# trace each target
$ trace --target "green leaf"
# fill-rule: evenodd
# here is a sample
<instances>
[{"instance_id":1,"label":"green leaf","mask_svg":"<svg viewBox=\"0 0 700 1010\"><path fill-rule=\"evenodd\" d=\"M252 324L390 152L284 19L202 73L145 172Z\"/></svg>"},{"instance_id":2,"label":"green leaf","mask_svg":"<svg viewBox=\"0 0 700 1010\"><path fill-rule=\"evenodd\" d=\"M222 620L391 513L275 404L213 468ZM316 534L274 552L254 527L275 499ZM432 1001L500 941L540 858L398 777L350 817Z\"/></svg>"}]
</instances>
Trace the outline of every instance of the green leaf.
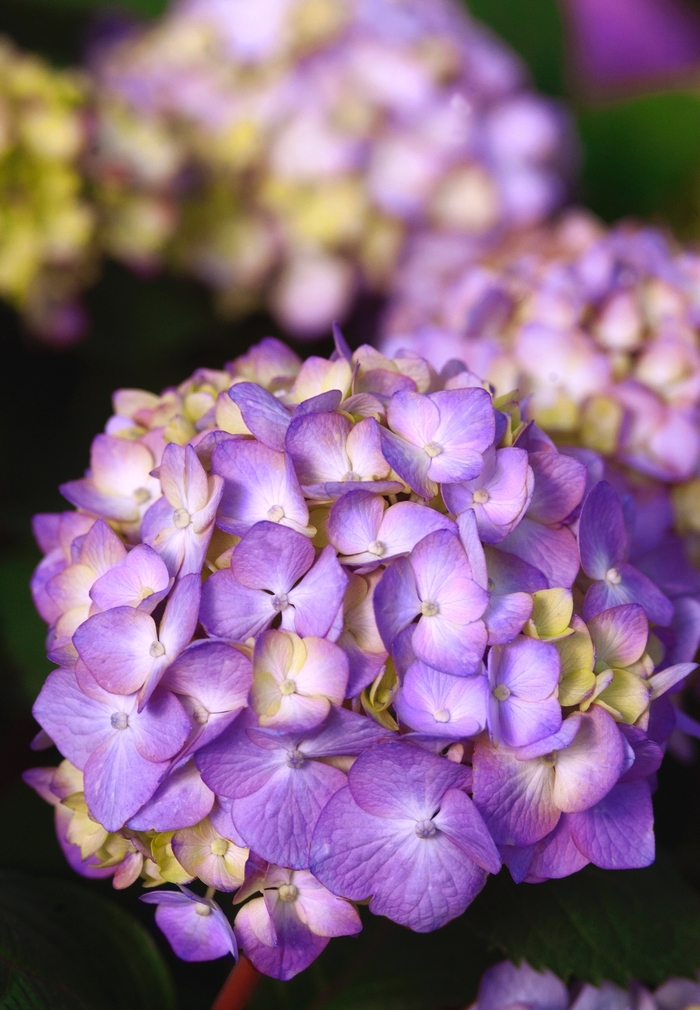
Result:
<instances>
[{"instance_id":1,"label":"green leaf","mask_svg":"<svg viewBox=\"0 0 700 1010\"><path fill-rule=\"evenodd\" d=\"M0 1010L174 1010L174 992L168 971L148 933L133 919L112 902L79 885L31 877L23 874L0 871Z\"/></svg>"},{"instance_id":2,"label":"green leaf","mask_svg":"<svg viewBox=\"0 0 700 1010\"><path fill-rule=\"evenodd\" d=\"M662 860L643 870L607 871L590 866L568 878L532 885L514 885L504 871L490 882L467 914L475 929L491 944L514 962L524 958L537 969L548 968L565 980L574 977L596 984L605 978L625 986L631 977L653 987L672 975L694 976L700 965L700 895Z\"/></svg>"}]
</instances>

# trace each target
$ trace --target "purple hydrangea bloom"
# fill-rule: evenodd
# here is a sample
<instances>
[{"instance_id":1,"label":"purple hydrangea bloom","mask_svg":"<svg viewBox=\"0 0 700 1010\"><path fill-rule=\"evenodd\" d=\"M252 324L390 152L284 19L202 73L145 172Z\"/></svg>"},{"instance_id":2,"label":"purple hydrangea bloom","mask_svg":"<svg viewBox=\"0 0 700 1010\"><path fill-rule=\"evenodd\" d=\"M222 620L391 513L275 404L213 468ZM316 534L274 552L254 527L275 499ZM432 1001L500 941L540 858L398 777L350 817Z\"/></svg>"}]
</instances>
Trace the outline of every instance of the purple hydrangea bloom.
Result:
<instances>
[{"instance_id":1,"label":"purple hydrangea bloom","mask_svg":"<svg viewBox=\"0 0 700 1010\"><path fill-rule=\"evenodd\" d=\"M651 792L664 749L700 729L670 698L695 668L692 657L700 639L700 611L690 565L658 560L674 539L669 501L654 486L633 484L587 449L560 450L540 428L522 420L514 396L500 402L458 361L437 373L413 354L387 358L368 346L351 353L338 330L334 356L304 362L270 339L219 372L203 369L160 397L133 389L115 394L115 415L93 448L93 471L68 489L91 512L38 517L37 538L46 555L33 580L34 599L48 624L47 655L61 666L48 677L33 709L41 728L34 747L57 746L65 758L57 769L38 769L26 778L54 807L58 840L79 874L112 877L113 885L206 884L208 893L152 891L158 920L179 955L204 960L233 950L231 927L214 901L215 890L236 892L235 933L251 961L267 974L286 979L310 964L333 936L358 932L357 901L418 931L433 930L462 912L504 860L515 880L534 882L569 875L590 862L605 869L648 865L654 855Z\"/></svg>"},{"instance_id":2,"label":"purple hydrangea bloom","mask_svg":"<svg viewBox=\"0 0 700 1010\"><path fill-rule=\"evenodd\" d=\"M487 872L498 872L501 859L477 809L462 788L465 773L459 766L400 742L371 749L359 757L348 774L348 785L335 793L322 812L314 833L311 849L311 869L315 876L333 891L357 901L371 896L370 909L421 932L435 929L461 913L485 884Z\"/></svg>"}]
</instances>

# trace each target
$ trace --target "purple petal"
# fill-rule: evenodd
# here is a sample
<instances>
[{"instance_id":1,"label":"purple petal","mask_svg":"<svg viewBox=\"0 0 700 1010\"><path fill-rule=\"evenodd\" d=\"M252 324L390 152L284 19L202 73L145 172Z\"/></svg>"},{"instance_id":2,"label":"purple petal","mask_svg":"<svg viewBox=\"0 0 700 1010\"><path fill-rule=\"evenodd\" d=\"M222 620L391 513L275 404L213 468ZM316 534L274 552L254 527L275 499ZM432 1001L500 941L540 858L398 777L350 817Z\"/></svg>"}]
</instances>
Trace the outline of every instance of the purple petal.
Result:
<instances>
[{"instance_id":1,"label":"purple petal","mask_svg":"<svg viewBox=\"0 0 700 1010\"><path fill-rule=\"evenodd\" d=\"M579 849L572 838L570 819L576 815L563 814L553 831L536 845L527 871L523 879L534 882L550 879L560 879L579 871L590 861Z\"/></svg>"},{"instance_id":2,"label":"purple petal","mask_svg":"<svg viewBox=\"0 0 700 1010\"><path fill-rule=\"evenodd\" d=\"M411 665L404 678L403 684L394 701L394 706L400 720L415 730L457 739L477 735L486 725L488 682L484 676L456 677L433 669L418 661Z\"/></svg>"},{"instance_id":3,"label":"purple petal","mask_svg":"<svg viewBox=\"0 0 700 1010\"><path fill-rule=\"evenodd\" d=\"M342 481L347 473L353 469L347 450L348 437L352 429L352 422L342 414L334 413L315 413L295 417L288 430L286 440L286 448L294 464L294 468L300 483L304 485L322 483L326 481Z\"/></svg>"},{"instance_id":4,"label":"purple petal","mask_svg":"<svg viewBox=\"0 0 700 1010\"><path fill-rule=\"evenodd\" d=\"M391 431L381 427L380 431L382 452L389 465L409 486L412 490L425 499L431 499L437 492L437 484L428 477L430 458L424 450Z\"/></svg>"},{"instance_id":5,"label":"purple petal","mask_svg":"<svg viewBox=\"0 0 700 1010\"><path fill-rule=\"evenodd\" d=\"M581 502L586 484L586 468L576 458L556 452L535 452L530 454L529 461L535 476L534 490L527 514L530 519L545 525L563 522Z\"/></svg>"},{"instance_id":6,"label":"purple petal","mask_svg":"<svg viewBox=\"0 0 700 1010\"><path fill-rule=\"evenodd\" d=\"M413 821L380 818L368 813L356 804L349 789L342 789L329 802L321 814L312 842L311 867L313 874L331 890L354 900L363 900L371 895L370 911L386 916L419 932L426 932L437 928L463 912L485 883L486 875L449 837L439 830L430 838L418 838Z\"/></svg>"},{"instance_id":7,"label":"purple petal","mask_svg":"<svg viewBox=\"0 0 700 1010\"><path fill-rule=\"evenodd\" d=\"M195 825L210 813L215 801L215 795L204 783L193 761L189 762L167 775L151 798L127 824L130 829L138 831L170 831Z\"/></svg>"},{"instance_id":8,"label":"purple petal","mask_svg":"<svg viewBox=\"0 0 700 1010\"><path fill-rule=\"evenodd\" d=\"M241 585L251 589L264 589L278 594L287 593L298 580L306 573L313 563L315 555L314 549L308 538L290 528L267 521L261 521L250 528L236 547L231 558L230 572Z\"/></svg>"},{"instance_id":9,"label":"purple petal","mask_svg":"<svg viewBox=\"0 0 700 1010\"><path fill-rule=\"evenodd\" d=\"M555 782L553 792L554 803L564 812L571 813L585 810L599 802L610 790L620 777L625 763L625 749L622 737L612 717L595 704L589 712L583 715L579 732L571 745L557 753Z\"/></svg>"},{"instance_id":10,"label":"purple petal","mask_svg":"<svg viewBox=\"0 0 700 1010\"><path fill-rule=\"evenodd\" d=\"M123 563L109 570L94 583L90 591L90 597L98 608L103 611L123 606L139 607L150 613L164 597L170 588L170 581L166 565L156 551L145 544L139 544L126 555ZM145 589L152 591L144 596Z\"/></svg>"},{"instance_id":11,"label":"purple petal","mask_svg":"<svg viewBox=\"0 0 700 1010\"><path fill-rule=\"evenodd\" d=\"M494 647L489 651L488 668L491 687L501 684L507 687L513 695L527 701L540 701L551 696L558 684L560 669L559 655L554 645L525 637L521 637L507 645ZM557 732L555 728L549 732Z\"/></svg>"},{"instance_id":12,"label":"purple petal","mask_svg":"<svg viewBox=\"0 0 700 1010\"><path fill-rule=\"evenodd\" d=\"M245 588L235 579L230 569L223 569L211 575L204 583L199 618L203 626L208 634L234 642L244 642L251 636L255 637L268 627L277 614L273 606L273 597L263 591Z\"/></svg>"},{"instance_id":13,"label":"purple petal","mask_svg":"<svg viewBox=\"0 0 700 1010\"><path fill-rule=\"evenodd\" d=\"M283 917L276 925L276 946L266 944L262 939L269 930L270 919L264 898L257 898L242 907L235 920L235 930L238 940L246 955L260 972L283 981L290 979L308 967L322 952L328 944L328 938L315 936L298 918L293 908L282 910Z\"/></svg>"},{"instance_id":14,"label":"purple petal","mask_svg":"<svg viewBox=\"0 0 700 1010\"><path fill-rule=\"evenodd\" d=\"M561 813L553 801L554 776L551 768L539 760L519 761L513 753L480 741L475 748L473 763L474 773L474 802L482 815L495 842L500 845L529 845L540 840L556 826Z\"/></svg>"},{"instance_id":15,"label":"purple petal","mask_svg":"<svg viewBox=\"0 0 700 1010\"><path fill-rule=\"evenodd\" d=\"M542 572L515 555L485 546L484 552L488 569L488 576L494 584L493 592L499 596L522 592L530 594L548 588L548 583Z\"/></svg>"},{"instance_id":16,"label":"purple petal","mask_svg":"<svg viewBox=\"0 0 700 1010\"><path fill-rule=\"evenodd\" d=\"M185 576L177 582L168 600L160 626L159 637L165 647L168 658L172 662L190 641L197 626L201 593L201 577L199 573Z\"/></svg>"},{"instance_id":17,"label":"purple petal","mask_svg":"<svg viewBox=\"0 0 700 1010\"><path fill-rule=\"evenodd\" d=\"M93 753L85 766L85 798L91 814L109 831L117 831L151 798L168 767L168 762L158 763L146 760L138 752L128 732L116 732Z\"/></svg>"},{"instance_id":18,"label":"purple petal","mask_svg":"<svg viewBox=\"0 0 700 1010\"><path fill-rule=\"evenodd\" d=\"M94 678L104 689L113 693L130 694L143 686L157 661L151 653L151 647L158 638L156 626L149 614L129 607L120 607L91 617L78 628L73 638L78 654Z\"/></svg>"},{"instance_id":19,"label":"purple petal","mask_svg":"<svg viewBox=\"0 0 700 1010\"><path fill-rule=\"evenodd\" d=\"M260 442L272 450L283 451L285 447L285 435L291 419L289 412L273 394L256 383L242 382L229 387L228 394L232 401L239 407L243 420L250 431Z\"/></svg>"},{"instance_id":20,"label":"purple petal","mask_svg":"<svg viewBox=\"0 0 700 1010\"><path fill-rule=\"evenodd\" d=\"M627 545L627 537L622 509L617 495L609 483L602 481L595 485L586 497L582 508L579 529L579 546L582 568L591 579L603 579L610 568L616 567L625 556Z\"/></svg>"},{"instance_id":21,"label":"purple petal","mask_svg":"<svg viewBox=\"0 0 700 1010\"><path fill-rule=\"evenodd\" d=\"M489 645L501 645L511 641L518 635L531 615L533 607L533 599L529 593L513 593L503 596L491 595L488 606L483 618L487 631Z\"/></svg>"},{"instance_id":22,"label":"purple petal","mask_svg":"<svg viewBox=\"0 0 700 1010\"><path fill-rule=\"evenodd\" d=\"M348 582L348 576L341 566L332 547L328 545L321 552L316 562L302 580L289 593L289 602L295 607L294 628L300 636L316 636L321 638L328 635L336 615L342 604L344 595ZM323 606L319 606L319 600L323 600Z\"/></svg>"},{"instance_id":23,"label":"purple petal","mask_svg":"<svg viewBox=\"0 0 700 1010\"><path fill-rule=\"evenodd\" d=\"M637 604L631 604L615 607L599 613L588 621L588 628L595 647L596 662L612 667L627 667L639 660L646 648L649 631L647 618L642 607Z\"/></svg>"},{"instance_id":24,"label":"purple petal","mask_svg":"<svg viewBox=\"0 0 700 1010\"><path fill-rule=\"evenodd\" d=\"M563 982L549 971L538 972L525 962L517 966L507 960L488 969L484 974L479 985L476 1007L480 1010L501 1010L513 1004L527 1004L534 1010L567 1010L570 1001L567 989Z\"/></svg>"},{"instance_id":25,"label":"purple petal","mask_svg":"<svg viewBox=\"0 0 700 1010\"><path fill-rule=\"evenodd\" d=\"M570 588L578 574L579 568L579 553L575 538L567 527L553 528L535 522L526 516L516 527L499 545L499 550L516 556L543 574L547 580L548 587L553 588L557 587Z\"/></svg>"},{"instance_id":26,"label":"purple petal","mask_svg":"<svg viewBox=\"0 0 700 1010\"><path fill-rule=\"evenodd\" d=\"M134 743L141 756L150 761L160 762L172 758L182 747L189 734L191 725L189 717L177 697L169 692L158 688L141 711L130 715L128 725L133 737Z\"/></svg>"},{"instance_id":27,"label":"purple petal","mask_svg":"<svg viewBox=\"0 0 700 1010\"><path fill-rule=\"evenodd\" d=\"M584 620L588 620L605 610L626 603L637 603L641 605L650 621L663 625L669 625L673 617L673 604L647 577L626 562L618 562L615 570L621 581L614 582L604 579L593 584L589 589L584 600L583 612Z\"/></svg>"},{"instance_id":28,"label":"purple petal","mask_svg":"<svg viewBox=\"0 0 700 1010\"><path fill-rule=\"evenodd\" d=\"M458 765L396 741L371 749L362 754L349 771L348 784L355 801L368 813L384 818L422 820L432 817L439 805L442 796L447 789L461 784L462 771Z\"/></svg>"},{"instance_id":29,"label":"purple petal","mask_svg":"<svg viewBox=\"0 0 700 1010\"><path fill-rule=\"evenodd\" d=\"M643 779L614 786L608 794L593 807L585 811L568 815L573 840L584 856L596 865L604 869L632 869L650 865L655 859L655 849L651 795L648 782Z\"/></svg>"},{"instance_id":30,"label":"purple petal","mask_svg":"<svg viewBox=\"0 0 700 1010\"><path fill-rule=\"evenodd\" d=\"M46 731L62 752L76 767L82 770L93 752L111 736L109 697L106 692L100 692L102 698L92 698L83 693L78 685L74 672L66 669L59 669L50 673L32 709L35 719Z\"/></svg>"},{"instance_id":31,"label":"purple petal","mask_svg":"<svg viewBox=\"0 0 700 1010\"><path fill-rule=\"evenodd\" d=\"M392 562L382 576L375 590L374 597L375 615L379 632L387 650L391 651L393 643L398 634L409 625L421 610L421 601L418 595L413 568L409 560L401 557Z\"/></svg>"},{"instance_id":32,"label":"purple petal","mask_svg":"<svg viewBox=\"0 0 700 1010\"><path fill-rule=\"evenodd\" d=\"M376 541L386 504L380 496L364 491L353 490L341 497L331 509L326 528L328 539L340 554L347 555L364 554L369 544ZM375 560L379 560L380 555L374 555Z\"/></svg>"},{"instance_id":33,"label":"purple petal","mask_svg":"<svg viewBox=\"0 0 700 1010\"><path fill-rule=\"evenodd\" d=\"M233 932L223 913L215 903L189 900L185 903L174 905L159 902L156 914L156 922L167 938L177 956L186 961L194 962L212 960L230 954L237 957L237 947ZM150 894L142 896L142 900L156 897L157 891ZM209 909L206 914L201 914L197 911L198 907Z\"/></svg>"},{"instance_id":34,"label":"purple petal","mask_svg":"<svg viewBox=\"0 0 700 1010\"><path fill-rule=\"evenodd\" d=\"M444 834L480 867L490 873L498 873L501 867L501 860L496 847L477 808L465 792L458 789L448 789L441 800L439 813L435 816L434 821L440 832Z\"/></svg>"}]
</instances>

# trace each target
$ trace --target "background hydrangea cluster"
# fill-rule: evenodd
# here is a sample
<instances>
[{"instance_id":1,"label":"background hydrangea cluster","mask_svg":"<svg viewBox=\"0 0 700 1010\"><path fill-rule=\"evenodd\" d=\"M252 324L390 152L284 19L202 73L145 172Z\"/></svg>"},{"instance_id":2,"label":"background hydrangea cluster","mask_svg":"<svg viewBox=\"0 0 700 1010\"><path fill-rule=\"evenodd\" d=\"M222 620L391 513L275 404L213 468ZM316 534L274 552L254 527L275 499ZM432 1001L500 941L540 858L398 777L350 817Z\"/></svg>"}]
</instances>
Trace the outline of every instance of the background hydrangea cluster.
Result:
<instances>
[{"instance_id":1,"label":"background hydrangea cluster","mask_svg":"<svg viewBox=\"0 0 700 1010\"><path fill-rule=\"evenodd\" d=\"M83 331L83 314L74 299L89 277L90 245L94 227L94 212L84 192L84 175L80 161L86 145L85 107L87 83L79 73L53 70L42 59L18 49L7 39L0 36L0 295L22 311L31 327L40 335L57 344L69 342Z\"/></svg>"},{"instance_id":2,"label":"background hydrangea cluster","mask_svg":"<svg viewBox=\"0 0 700 1010\"><path fill-rule=\"evenodd\" d=\"M555 223L514 238L474 266L463 239L426 234L417 240L396 280L380 346L390 355L396 347L410 347L440 369L451 357L462 358L501 393L517 387L527 399L527 413L556 440L591 448L622 467L674 486L673 497L679 530L697 534L700 455L700 260L695 252L679 249L664 233L652 228L622 224L609 229L580 211L570 211Z\"/></svg>"},{"instance_id":3,"label":"background hydrangea cluster","mask_svg":"<svg viewBox=\"0 0 700 1010\"><path fill-rule=\"evenodd\" d=\"M115 886L178 884L146 895L177 954L193 961L242 950L260 971L286 979L307 966L333 937L361 929L355 901L421 933L459 916L504 861L517 882L567 876L589 863L608 869L646 866L655 858L651 792L666 742L675 728L695 730L667 697L691 672L700 634L699 606L678 570L673 600L659 588L647 517L659 504L607 477L602 459L584 448L560 450L534 423L523 421L513 395L496 398L462 362L439 372L410 352L389 359L367 345L351 354L338 331L334 355L301 362L287 346L268 338L222 371L203 370L160 396L138 390L118 390L106 431L94 439L87 475L60 488L77 510L36 517L35 532L45 555L33 578L34 602L49 626L48 657L56 664L33 708L42 729L36 747L55 742L65 759L57 768L36 768L25 777L56 809L57 834L72 865L84 875L112 875ZM233 927L213 895L232 891L238 909Z\"/></svg>"},{"instance_id":4,"label":"background hydrangea cluster","mask_svg":"<svg viewBox=\"0 0 700 1010\"><path fill-rule=\"evenodd\" d=\"M538 972L523 960L518 966L505 960L487 970L481 980L476 1000L468 1010L505 1010L509 1007L522 1006L532 1010L688 1010L697 1004L700 997L700 985L696 979L672 977L651 992L637 982L632 982L627 990L605 979L598 985L584 984L571 987L573 994L556 975L547 970Z\"/></svg>"}]
</instances>

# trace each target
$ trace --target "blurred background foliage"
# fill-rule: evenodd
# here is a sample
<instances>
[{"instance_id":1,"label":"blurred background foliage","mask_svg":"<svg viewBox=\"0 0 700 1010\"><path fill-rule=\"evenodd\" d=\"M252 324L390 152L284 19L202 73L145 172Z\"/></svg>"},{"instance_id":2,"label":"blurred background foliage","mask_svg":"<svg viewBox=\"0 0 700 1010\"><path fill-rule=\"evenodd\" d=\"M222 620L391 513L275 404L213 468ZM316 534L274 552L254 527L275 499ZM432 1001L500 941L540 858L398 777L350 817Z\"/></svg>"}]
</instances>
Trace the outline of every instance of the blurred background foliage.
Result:
<instances>
[{"instance_id":1,"label":"blurred background foliage","mask_svg":"<svg viewBox=\"0 0 700 1010\"><path fill-rule=\"evenodd\" d=\"M86 301L92 324L87 341L61 353L31 341L12 310L0 304L0 672L4 689L0 709L0 867L61 879L71 877L51 832L52 811L17 780L20 770L38 761L27 746L35 731L29 708L49 669L43 650L44 627L31 602L27 583L39 556L29 533L32 513L63 508L57 485L84 472L93 435L104 426L114 387L135 386L157 390L182 380L198 366L220 367L267 333L281 333L263 312L232 325L216 318L209 294L195 283L166 277L139 278L109 263ZM666 761L656 807L658 840L667 860L649 870L615 874L586 871L567 881L517 889L501 874L460 921L429 937L418 936L374 918L359 939L333 940L324 956L294 983L263 982L252 1005L259 1010L305 1007L309 1010L424 1010L461 1006L473 999L480 972L504 953L594 980L602 974L624 983L631 973L653 985L667 974L700 968L700 899L692 886L700 884L700 793L697 768ZM584 100L572 79L561 10L555 0L472 0L470 10L521 53L541 91L565 99L573 107L580 137L582 168L578 199L607 221L632 215L671 226L683 238L700 235L700 89L651 93L595 104ZM44 927L65 975L59 997L26 990L36 952L29 941L23 952L28 974L7 967L9 940L18 899L11 886L0 901L0 1007L49 1006L53 1008L172 1007L167 972L144 932L126 922L118 904L149 925L152 915L129 894L115 894L106 882L73 882L70 893L20 881L22 900L51 912ZM109 9L99 0L1 0L0 31L61 67L79 62L95 16ZM175 962L158 934L154 939L174 976L180 1010L206 1010L231 967L226 961L194 966ZM143 967L141 988L133 970L121 976L116 962L106 962L115 975L115 993L97 977L84 992L85 959L67 964L58 941L67 928L86 945L95 919L102 919L102 933L85 947L97 958L120 938L119 956ZM376 304L362 303L346 327L353 345L370 338ZM155 17L165 6L162 0L125 0L118 9L137 18ZM329 351L327 341L302 345L302 353ZM105 897L115 910L108 914L96 907ZM67 906L75 911L71 921L60 918Z\"/></svg>"}]
</instances>

